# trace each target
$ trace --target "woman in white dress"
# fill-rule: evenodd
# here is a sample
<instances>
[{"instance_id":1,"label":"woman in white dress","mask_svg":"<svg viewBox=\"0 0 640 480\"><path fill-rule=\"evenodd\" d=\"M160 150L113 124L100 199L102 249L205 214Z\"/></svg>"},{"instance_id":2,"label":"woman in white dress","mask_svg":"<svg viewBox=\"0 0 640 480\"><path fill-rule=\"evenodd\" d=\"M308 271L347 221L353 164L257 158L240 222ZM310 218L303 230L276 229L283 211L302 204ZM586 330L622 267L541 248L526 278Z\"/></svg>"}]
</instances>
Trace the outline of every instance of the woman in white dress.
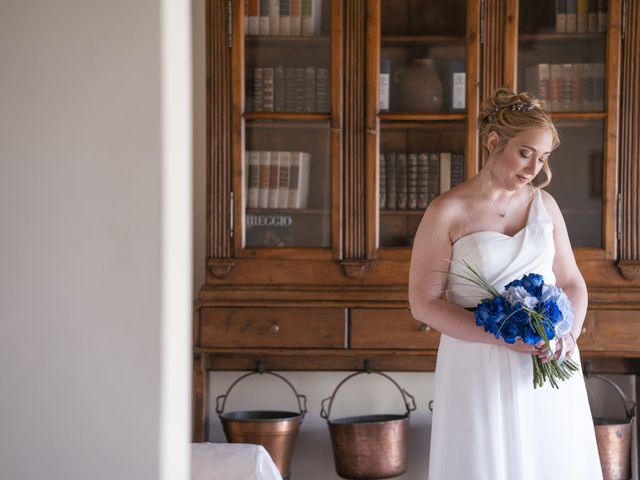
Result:
<instances>
[{"instance_id":1,"label":"woman in white dress","mask_svg":"<svg viewBox=\"0 0 640 480\"><path fill-rule=\"evenodd\" d=\"M549 156L559 143L557 132L548 114L527 93L516 94L503 87L483 103L479 117L480 137L487 162L476 176L436 198L425 212L415 239L410 268L409 299L413 316L442 333L437 359L429 473L429 480L601 480L602 476L591 415L582 374L578 372L554 389L547 384L534 390L531 354L546 359L563 354L580 364L578 341L587 309L587 289L574 257L560 209L551 195L540 189L550 182ZM486 294L455 275L462 272L460 260L473 264L500 291L511 281L529 273L542 274L546 284L555 284L566 292L574 308L575 321L571 332L565 336L555 352L547 352L544 346L530 346L521 340L508 344L477 326L471 311Z\"/></svg>"}]
</instances>

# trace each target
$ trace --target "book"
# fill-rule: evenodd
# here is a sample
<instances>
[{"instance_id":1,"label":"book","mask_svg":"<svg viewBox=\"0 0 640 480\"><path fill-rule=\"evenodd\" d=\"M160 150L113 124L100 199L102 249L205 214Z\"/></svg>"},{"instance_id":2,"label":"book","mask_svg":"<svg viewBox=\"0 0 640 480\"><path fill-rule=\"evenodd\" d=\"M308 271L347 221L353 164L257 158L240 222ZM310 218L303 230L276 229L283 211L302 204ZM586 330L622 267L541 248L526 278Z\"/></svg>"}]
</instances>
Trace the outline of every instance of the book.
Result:
<instances>
[{"instance_id":1,"label":"book","mask_svg":"<svg viewBox=\"0 0 640 480\"><path fill-rule=\"evenodd\" d=\"M308 202L309 187L310 165L311 155L306 152L295 151L290 153L289 189L288 208L294 208L296 209L307 208Z\"/></svg>"},{"instance_id":2,"label":"book","mask_svg":"<svg viewBox=\"0 0 640 480\"><path fill-rule=\"evenodd\" d=\"M282 36L290 36L290 0L280 0L280 11L279 34Z\"/></svg>"},{"instance_id":3,"label":"book","mask_svg":"<svg viewBox=\"0 0 640 480\"><path fill-rule=\"evenodd\" d=\"M269 17L269 34L272 36L276 36L280 34L280 0L270 0Z\"/></svg>"},{"instance_id":4,"label":"book","mask_svg":"<svg viewBox=\"0 0 640 480\"><path fill-rule=\"evenodd\" d=\"M537 64L529 66L525 69L525 79L526 89L530 92L539 100L541 108L548 111L550 107L550 71L549 64Z\"/></svg>"},{"instance_id":5,"label":"book","mask_svg":"<svg viewBox=\"0 0 640 480\"><path fill-rule=\"evenodd\" d=\"M577 0L577 33L586 33L588 30L588 0Z\"/></svg>"},{"instance_id":6,"label":"book","mask_svg":"<svg viewBox=\"0 0 640 480\"><path fill-rule=\"evenodd\" d=\"M248 29L249 21L248 23L249 17L249 0L244 0L244 9L243 13L244 17L244 34L248 36Z\"/></svg>"},{"instance_id":7,"label":"book","mask_svg":"<svg viewBox=\"0 0 640 480\"><path fill-rule=\"evenodd\" d=\"M607 0L598 0L597 12L598 14L598 25L597 32L607 32Z\"/></svg>"},{"instance_id":8,"label":"book","mask_svg":"<svg viewBox=\"0 0 640 480\"><path fill-rule=\"evenodd\" d=\"M329 72L328 68L320 67L316 67L316 90L315 103L316 101L315 110L317 112L330 112L329 93Z\"/></svg>"},{"instance_id":9,"label":"book","mask_svg":"<svg viewBox=\"0 0 640 480\"><path fill-rule=\"evenodd\" d=\"M398 152L396 155L396 206L398 210L407 210L407 155L403 152Z\"/></svg>"},{"instance_id":10,"label":"book","mask_svg":"<svg viewBox=\"0 0 640 480\"><path fill-rule=\"evenodd\" d=\"M248 175L247 198L247 208L258 208L259 206L258 196L260 167L260 153L257 151L247 151L245 157L248 164Z\"/></svg>"},{"instance_id":11,"label":"book","mask_svg":"<svg viewBox=\"0 0 640 480\"><path fill-rule=\"evenodd\" d=\"M605 68L604 63L595 63L594 66L594 110L599 111L604 111L604 102L605 80Z\"/></svg>"},{"instance_id":12,"label":"book","mask_svg":"<svg viewBox=\"0 0 640 480\"><path fill-rule=\"evenodd\" d=\"M380 67L378 91L379 95L378 104L378 111L385 112L389 111L390 91L390 73L391 61L388 59L382 59L380 63Z\"/></svg>"},{"instance_id":13,"label":"book","mask_svg":"<svg viewBox=\"0 0 640 480\"><path fill-rule=\"evenodd\" d=\"M567 0L556 0L556 33L566 33L567 17Z\"/></svg>"},{"instance_id":14,"label":"book","mask_svg":"<svg viewBox=\"0 0 640 480\"><path fill-rule=\"evenodd\" d=\"M296 72L296 68L292 67L285 67L284 90L284 112L295 112L295 94Z\"/></svg>"},{"instance_id":15,"label":"book","mask_svg":"<svg viewBox=\"0 0 640 480\"><path fill-rule=\"evenodd\" d=\"M578 0L567 0L566 28L566 33L577 33Z\"/></svg>"},{"instance_id":16,"label":"book","mask_svg":"<svg viewBox=\"0 0 640 480\"><path fill-rule=\"evenodd\" d=\"M301 27L301 18L302 11L301 6L302 0L290 0L290 36L300 36L302 32Z\"/></svg>"},{"instance_id":17,"label":"book","mask_svg":"<svg viewBox=\"0 0 640 480\"><path fill-rule=\"evenodd\" d=\"M321 35L322 5L322 0L302 0L302 9L301 13L302 19L302 36L317 36Z\"/></svg>"},{"instance_id":18,"label":"book","mask_svg":"<svg viewBox=\"0 0 640 480\"><path fill-rule=\"evenodd\" d=\"M431 203L440 193L439 189L440 185L440 157L438 153L432 153L434 152L428 154L427 194L427 205Z\"/></svg>"},{"instance_id":19,"label":"book","mask_svg":"<svg viewBox=\"0 0 640 480\"><path fill-rule=\"evenodd\" d=\"M451 163L452 157L450 152L440 152L440 172L439 195L445 192L451 188Z\"/></svg>"},{"instance_id":20,"label":"book","mask_svg":"<svg viewBox=\"0 0 640 480\"><path fill-rule=\"evenodd\" d=\"M562 104L562 64L550 64L550 109L553 111L560 111Z\"/></svg>"},{"instance_id":21,"label":"book","mask_svg":"<svg viewBox=\"0 0 640 480\"><path fill-rule=\"evenodd\" d=\"M271 0L259 0L259 35L270 35L270 16Z\"/></svg>"},{"instance_id":22,"label":"book","mask_svg":"<svg viewBox=\"0 0 640 480\"><path fill-rule=\"evenodd\" d=\"M420 211L426 209L428 205L428 153L419 153L418 156L417 190L417 207Z\"/></svg>"},{"instance_id":23,"label":"book","mask_svg":"<svg viewBox=\"0 0 640 480\"><path fill-rule=\"evenodd\" d=\"M386 181L386 206L387 210L397 210L396 180L396 152L387 152L385 155Z\"/></svg>"},{"instance_id":24,"label":"book","mask_svg":"<svg viewBox=\"0 0 640 480\"><path fill-rule=\"evenodd\" d=\"M274 84L273 88L274 90L273 94L274 100L274 112L285 112L285 71L284 66L280 65L274 68Z\"/></svg>"},{"instance_id":25,"label":"book","mask_svg":"<svg viewBox=\"0 0 640 480\"><path fill-rule=\"evenodd\" d=\"M386 176L385 155L382 151L379 154L379 206L380 210L386 210Z\"/></svg>"},{"instance_id":26,"label":"book","mask_svg":"<svg viewBox=\"0 0 640 480\"><path fill-rule=\"evenodd\" d=\"M247 35L259 35L259 16L260 0L248 0L248 8Z\"/></svg>"},{"instance_id":27,"label":"book","mask_svg":"<svg viewBox=\"0 0 640 480\"><path fill-rule=\"evenodd\" d=\"M464 156L461 154L451 154L451 188L452 188L460 184L464 181Z\"/></svg>"},{"instance_id":28,"label":"book","mask_svg":"<svg viewBox=\"0 0 640 480\"><path fill-rule=\"evenodd\" d=\"M449 62L449 73L451 82L450 91L450 95L449 97L451 102L450 107L452 112L461 112L465 110L466 106L466 82L465 59L456 59Z\"/></svg>"},{"instance_id":29,"label":"book","mask_svg":"<svg viewBox=\"0 0 640 480\"><path fill-rule=\"evenodd\" d=\"M278 208L279 182L280 175L279 172L279 152L275 151L270 152L269 182L268 193L268 208Z\"/></svg>"},{"instance_id":30,"label":"book","mask_svg":"<svg viewBox=\"0 0 640 480\"><path fill-rule=\"evenodd\" d=\"M263 67L262 90L262 98L263 106L262 111L267 112L274 112L274 68L270 67Z\"/></svg>"},{"instance_id":31,"label":"book","mask_svg":"<svg viewBox=\"0 0 640 480\"><path fill-rule=\"evenodd\" d=\"M407 153L407 209L412 210L417 210L418 181L418 155L415 153Z\"/></svg>"},{"instance_id":32,"label":"book","mask_svg":"<svg viewBox=\"0 0 640 480\"><path fill-rule=\"evenodd\" d=\"M263 69L260 67L255 67L253 70L253 111L258 112L263 111Z\"/></svg>"},{"instance_id":33,"label":"book","mask_svg":"<svg viewBox=\"0 0 640 480\"><path fill-rule=\"evenodd\" d=\"M258 208L269 208L270 169L271 163L271 152L267 151L259 151L259 174L258 197Z\"/></svg>"},{"instance_id":34,"label":"book","mask_svg":"<svg viewBox=\"0 0 640 480\"><path fill-rule=\"evenodd\" d=\"M303 111L308 113L315 112L316 94L316 67L312 66L308 66L304 68L304 82L303 105Z\"/></svg>"},{"instance_id":35,"label":"book","mask_svg":"<svg viewBox=\"0 0 640 480\"><path fill-rule=\"evenodd\" d=\"M588 0L588 12L587 27L587 31L593 33L598 32L598 0Z\"/></svg>"},{"instance_id":36,"label":"book","mask_svg":"<svg viewBox=\"0 0 640 480\"><path fill-rule=\"evenodd\" d=\"M583 86L583 76L584 64L581 63L577 63L572 65L572 111L583 111L583 102L582 104L583 96L582 90Z\"/></svg>"},{"instance_id":37,"label":"book","mask_svg":"<svg viewBox=\"0 0 640 480\"><path fill-rule=\"evenodd\" d=\"M305 68L301 67L295 68L295 80L294 93L295 103L293 111L298 112L304 112L304 95L305 73Z\"/></svg>"},{"instance_id":38,"label":"book","mask_svg":"<svg viewBox=\"0 0 640 480\"><path fill-rule=\"evenodd\" d=\"M253 111L254 107L253 101L254 81L254 68L247 68L245 72L245 111L248 112Z\"/></svg>"},{"instance_id":39,"label":"book","mask_svg":"<svg viewBox=\"0 0 640 480\"><path fill-rule=\"evenodd\" d=\"M561 106L560 110L565 111L571 111L573 103L573 64L562 64L561 67L562 89L561 96Z\"/></svg>"},{"instance_id":40,"label":"book","mask_svg":"<svg viewBox=\"0 0 640 480\"><path fill-rule=\"evenodd\" d=\"M591 63L583 63L583 70L582 93L582 103L584 111L595 111L595 64Z\"/></svg>"},{"instance_id":41,"label":"book","mask_svg":"<svg viewBox=\"0 0 640 480\"><path fill-rule=\"evenodd\" d=\"M290 151L278 151L278 170L279 174L278 189L278 197L277 208L288 208L290 176Z\"/></svg>"}]
</instances>

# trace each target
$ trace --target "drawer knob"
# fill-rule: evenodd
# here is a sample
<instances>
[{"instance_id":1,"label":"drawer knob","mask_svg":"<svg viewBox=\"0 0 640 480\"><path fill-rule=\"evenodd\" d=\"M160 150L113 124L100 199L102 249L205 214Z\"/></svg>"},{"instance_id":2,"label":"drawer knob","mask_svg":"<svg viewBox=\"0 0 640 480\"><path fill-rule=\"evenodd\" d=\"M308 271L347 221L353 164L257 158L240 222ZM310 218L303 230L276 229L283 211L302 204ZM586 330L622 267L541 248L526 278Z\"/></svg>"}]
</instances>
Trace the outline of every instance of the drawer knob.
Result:
<instances>
[{"instance_id":1,"label":"drawer knob","mask_svg":"<svg viewBox=\"0 0 640 480\"><path fill-rule=\"evenodd\" d=\"M587 329L584 325L581 330L581 333L584 334L587 332Z\"/></svg>"},{"instance_id":2,"label":"drawer knob","mask_svg":"<svg viewBox=\"0 0 640 480\"><path fill-rule=\"evenodd\" d=\"M270 331L272 334L276 334L279 332L280 328L278 324L272 324L270 327Z\"/></svg>"},{"instance_id":3,"label":"drawer knob","mask_svg":"<svg viewBox=\"0 0 640 480\"><path fill-rule=\"evenodd\" d=\"M431 331L431 327L428 325L424 323L420 322L419 326L418 328L420 332L427 333L430 331Z\"/></svg>"}]
</instances>

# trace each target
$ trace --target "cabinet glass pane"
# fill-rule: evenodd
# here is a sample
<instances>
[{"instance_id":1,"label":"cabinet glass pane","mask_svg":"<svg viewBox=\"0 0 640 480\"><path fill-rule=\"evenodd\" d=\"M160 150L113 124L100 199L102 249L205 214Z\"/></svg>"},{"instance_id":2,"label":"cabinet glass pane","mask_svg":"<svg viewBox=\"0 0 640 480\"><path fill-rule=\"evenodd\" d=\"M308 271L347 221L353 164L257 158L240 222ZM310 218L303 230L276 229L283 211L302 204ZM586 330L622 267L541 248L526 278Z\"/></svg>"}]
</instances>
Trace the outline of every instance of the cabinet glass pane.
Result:
<instances>
[{"instance_id":1,"label":"cabinet glass pane","mask_svg":"<svg viewBox=\"0 0 640 480\"><path fill-rule=\"evenodd\" d=\"M384 124L382 128L380 160L380 230L380 247L404 247L411 246L421 218L428 204L441 193L463 181L464 175L464 122L432 122L409 128L398 122Z\"/></svg>"},{"instance_id":2,"label":"cabinet glass pane","mask_svg":"<svg viewBox=\"0 0 640 480\"><path fill-rule=\"evenodd\" d=\"M465 57L466 0L381 0L381 42L379 111L384 112L411 112L422 113L465 112Z\"/></svg>"},{"instance_id":3,"label":"cabinet glass pane","mask_svg":"<svg viewBox=\"0 0 640 480\"><path fill-rule=\"evenodd\" d=\"M331 0L302 1L302 8L300 12L300 3L269 1L245 2L245 104L245 112L330 112L330 64Z\"/></svg>"},{"instance_id":4,"label":"cabinet glass pane","mask_svg":"<svg viewBox=\"0 0 640 480\"><path fill-rule=\"evenodd\" d=\"M246 204L246 247L329 247L331 236L330 208L331 194L331 167L329 147L329 122L276 122L254 121L247 124L246 135L245 170L247 199Z\"/></svg>"},{"instance_id":5,"label":"cabinet glass pane","mask_svg":"<svg viewBox=\"0 0 640 480\"><path fill-rule=\"evenodd\" d=\"M603 170L603 143L604 121L581 121L556 121L562 143L558 149L552 153L550 164L553 179L547 189L555 198L563 213L573 247L602 247Z\"/></svg>"},{"instance_id":6,"label":"cabinet glass pane","mask_svg":"<svg viewBox=\"0 0 640 480\"><path fill-rule=\"evenodd\" d=\"M519 89L531 92L541 100L543 108L555 112L569 111L578 112L600 112L604 111L606 31L606 1L588 1L520 0L520 26L518 60L518 79Z\"/></svg>"}]
</instances>

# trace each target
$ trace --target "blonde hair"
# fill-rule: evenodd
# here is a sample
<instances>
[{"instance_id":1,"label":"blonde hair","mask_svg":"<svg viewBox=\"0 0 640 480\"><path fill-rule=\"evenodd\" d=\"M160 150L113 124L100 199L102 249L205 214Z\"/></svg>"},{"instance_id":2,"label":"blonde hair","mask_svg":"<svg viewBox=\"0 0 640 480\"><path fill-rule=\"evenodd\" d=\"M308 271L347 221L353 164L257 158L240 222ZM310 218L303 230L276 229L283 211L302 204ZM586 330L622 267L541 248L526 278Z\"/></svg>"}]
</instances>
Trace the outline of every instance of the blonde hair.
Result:
<instances>
[{"instance_id":1,"label":"blonde hair","mask_svg":"<svg viewBox=\"0 0 640 480\"><path fill-rule=\"evenodd\" d=\"M560 142L558 134L549 114L541 108L538 101L526 92L516 93L505 87L501 87L496 90L493 95L484 101L481 106L478 120L483 153L489 161L496 154L502 151L511 140L524 131L534 128L546 128L551 131L553 138L553 149L557 148ZM548 161L545 159L541 172L530 182L535 189L543 188L549 184L552 176ZM488 150L488 139L491 132L495 132L499 138L493 153Z\"/></svg>"}]
</instances>

